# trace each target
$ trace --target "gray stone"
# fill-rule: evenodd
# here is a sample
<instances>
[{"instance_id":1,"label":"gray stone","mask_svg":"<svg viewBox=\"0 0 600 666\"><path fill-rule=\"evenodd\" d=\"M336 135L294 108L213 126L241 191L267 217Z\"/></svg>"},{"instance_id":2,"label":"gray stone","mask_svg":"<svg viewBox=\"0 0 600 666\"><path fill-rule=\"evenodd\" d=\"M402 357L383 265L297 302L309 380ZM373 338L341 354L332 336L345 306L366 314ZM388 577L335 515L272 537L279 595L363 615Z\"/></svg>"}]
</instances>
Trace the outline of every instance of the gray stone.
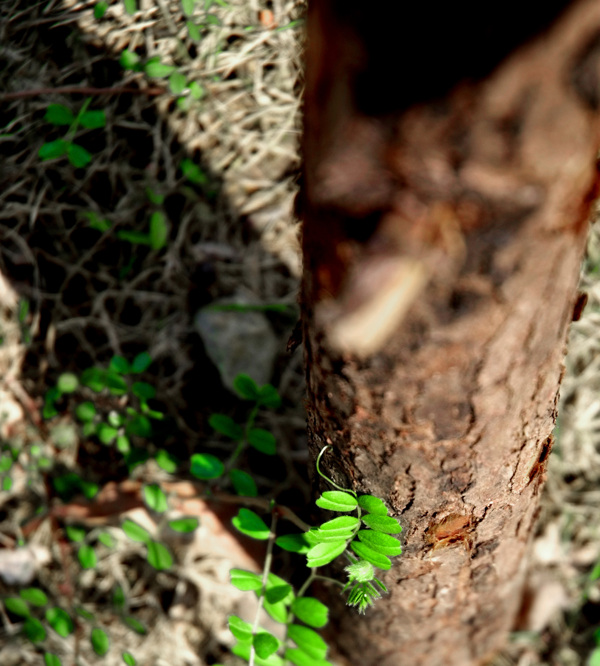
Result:
<instances>
[{"instance_id":1,"label":"gray stone","mask_svg":"<svg viewBox=\"0 0 600 666\"><path fill-rule=\"evenodd\" d=\"M216 301L199 311L195 317L194 324L203 341L208 356L218 369L224 385L233 391L233 381L238 374L245 373L260 385L270 382L275 359L279 349L279 343L266 316L261 312L250 308L258 303L245 294L240 293L233 297ZM220 309L232 305L249 306L249 309Z\"/></svg>"}]
</instances>

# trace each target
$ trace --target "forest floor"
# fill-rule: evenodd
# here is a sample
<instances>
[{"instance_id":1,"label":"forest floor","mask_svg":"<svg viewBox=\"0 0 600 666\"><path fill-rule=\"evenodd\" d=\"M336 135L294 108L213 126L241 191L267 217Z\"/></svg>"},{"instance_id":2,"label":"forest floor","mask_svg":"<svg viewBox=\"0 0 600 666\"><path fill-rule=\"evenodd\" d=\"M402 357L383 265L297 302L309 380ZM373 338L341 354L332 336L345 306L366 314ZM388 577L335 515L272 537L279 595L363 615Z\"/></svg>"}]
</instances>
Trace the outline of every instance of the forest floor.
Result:
<instances>
[{"instance_id":1,"label":"forest floor","mask_svg":"<svg viewBox=\"0 0 600 666\"><path fill-rule=\"evenodd\" d=\"M14 0L0 3L0 346L0 601L0 665L42 664L46 653L66 664L95 664L104 649L100 635L110 640L102 664L132 663L176 666L243 663L229 651L234 642L227 625L231 613L252 620L254 597L229 585L231 567L260 571L264 549L233 532L230 524L242 501L223 478L210 483L193 475L195 456L202 451L229 461L236 447L208 424L211 414L224 413L243 423L250 408L230 387L236 372L256 372L279 390L281 407L259 411L255 424L276 436L276 456L246 448L235 464L251 473L259 489L254 508L268 495L310 520L301 349L289 354L285 347L298 318L299 246L293 207L298 175L304 5L300 0L140 0L134 14L125 11L131 0L105 2L85 0ZM519 628L493 666L587 665L600 634L600 239L592 234L582 284L590 299L581 320L572 326L559 421L532 559L527 605ZM120 526L132 520L165 550L130 539ZM173 529L172 521L182 517L199 519L197 530ZM277 556L273 571L283 574L294 568L287 557ZM42 592L29 597L25 611L14 601L25 588Z\"/></svg>"}]
</instances>

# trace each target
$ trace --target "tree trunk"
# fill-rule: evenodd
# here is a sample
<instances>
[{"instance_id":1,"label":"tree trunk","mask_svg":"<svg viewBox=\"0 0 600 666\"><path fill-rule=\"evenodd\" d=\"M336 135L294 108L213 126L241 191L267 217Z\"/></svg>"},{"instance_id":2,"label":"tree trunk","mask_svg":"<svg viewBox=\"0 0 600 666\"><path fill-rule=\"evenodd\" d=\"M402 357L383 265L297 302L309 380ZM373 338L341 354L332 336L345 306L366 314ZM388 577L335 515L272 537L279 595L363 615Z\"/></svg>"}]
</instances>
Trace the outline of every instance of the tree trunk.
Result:
<instances>
[{"instance_id":1,"label":"tree trunk","mask_svg":"<svg viewBox=\"0 0 600 666\"><path fill-rule=\"evenodd\" d=\"M336 615L341 650L357 665L483 664L503 643L518 611L524 578L526 551L535 523L546 464L551 448L567 329L571 319L590 209L598 184L596 161L600 131L600 3L596 0L536 3L536 14L529 18L518 3L387 3L385 12L360 0L313 0L309 9L304 143L305 167L301 204L304 223L303 305L308 387L309 440L312 456L331 443L322 466L339 484L382 497L403 525L404 552L384 578L391 594L359 621L350 610Z\"/></svg>"}]
</instances>

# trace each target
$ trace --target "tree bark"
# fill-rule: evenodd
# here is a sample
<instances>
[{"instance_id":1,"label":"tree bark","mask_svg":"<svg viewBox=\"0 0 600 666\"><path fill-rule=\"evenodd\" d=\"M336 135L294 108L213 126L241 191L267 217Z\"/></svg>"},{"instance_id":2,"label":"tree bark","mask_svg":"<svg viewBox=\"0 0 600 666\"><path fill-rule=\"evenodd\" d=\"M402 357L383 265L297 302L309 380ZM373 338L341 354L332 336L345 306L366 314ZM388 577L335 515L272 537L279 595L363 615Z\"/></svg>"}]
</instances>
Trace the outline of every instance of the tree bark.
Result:
<instances>
[{"instance_id":1,"label":"tree bark","mask_svg":"<svg viewBox=\"0 0 600 666\"><path fill-rule=\"evenodd\" d=\"M567 330L572 314L590 210L598 188L597 153L600 142L600 3L596 0L546 3L530 16L512 0L493 7L485 3L389 3L378 9L361 0L314 0L309 8L306 86L303 186L300 201L304 225L303 325L307 367L309 444L313 457L327 444L333 446L321 465L339 484L382 497L403 525L404 552L384 578L391 594L359 621L350 610L334 614L340 634L339 647L355 664L384 666L441 664L462 666L483 663L502 645L518 611L525 572L527 547L534 528L555 419Z\"/></svg>"}]
</instances>

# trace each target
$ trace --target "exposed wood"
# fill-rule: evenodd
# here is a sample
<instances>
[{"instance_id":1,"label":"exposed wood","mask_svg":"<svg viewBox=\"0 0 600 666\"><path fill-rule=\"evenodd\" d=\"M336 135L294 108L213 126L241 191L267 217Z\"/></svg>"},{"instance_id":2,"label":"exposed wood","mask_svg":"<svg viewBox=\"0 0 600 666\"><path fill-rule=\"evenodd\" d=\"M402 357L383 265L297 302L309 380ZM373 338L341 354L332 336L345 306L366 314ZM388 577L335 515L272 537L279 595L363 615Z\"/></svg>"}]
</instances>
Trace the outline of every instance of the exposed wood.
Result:
<instances>
[{"instance_id":1,"label":"exposed wood","mask_svg":"<svg viewBox=\"0 0 600 666\"><path fill-rule=\"evenodd\" d=\"M572 316L590 209L598 189L597 153L600 142L600 4L595 0L546 3L537 16L525 16L512 1L497 7L495 17L481 3L429 4L423 9L390 2L387 13L355 1L314 0L309 13L303 213L305 270L303 284L304 336L307 358L309 438L312 455L331 443L335 453L326 456L322 466L339 482L383 497L404 526L405 552L385 580L392 594L360 622L349 611L336 613L344 653L361 655L361 664L382 666L439 664L464 666L483 662L503 643L519 607L527 547L534 526L545 467L550 451L567 329Z\"/></svg>"}]
</instances>

